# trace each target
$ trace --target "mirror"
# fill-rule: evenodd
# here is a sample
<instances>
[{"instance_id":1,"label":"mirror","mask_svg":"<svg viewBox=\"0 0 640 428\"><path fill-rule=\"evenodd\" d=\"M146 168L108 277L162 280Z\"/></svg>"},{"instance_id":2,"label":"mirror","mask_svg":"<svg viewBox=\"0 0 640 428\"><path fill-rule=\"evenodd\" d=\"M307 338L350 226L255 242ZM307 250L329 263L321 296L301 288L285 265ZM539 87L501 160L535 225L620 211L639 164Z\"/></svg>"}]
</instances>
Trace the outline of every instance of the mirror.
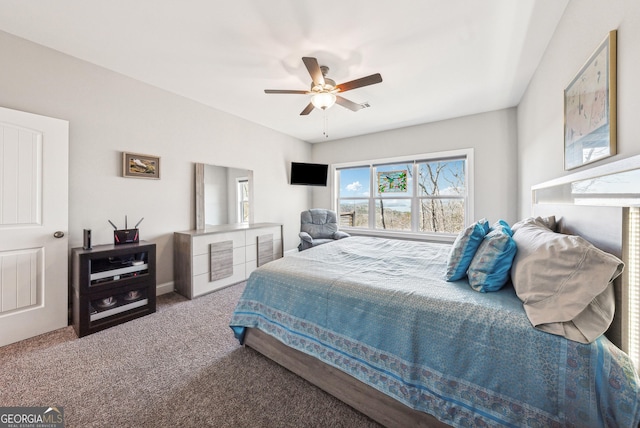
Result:
<instances>
[{"instance_id":1,"label":"mirror","mask_svg":"<svg viewBox=\"0 0 640 428\"><path fill-rule=\"evenodd\" d=\"M244 169L196 163L195 168L196 210L196 229L203 229L215 225L241 223L253 223L253 171Z\"/></svg>"}]
</instances>

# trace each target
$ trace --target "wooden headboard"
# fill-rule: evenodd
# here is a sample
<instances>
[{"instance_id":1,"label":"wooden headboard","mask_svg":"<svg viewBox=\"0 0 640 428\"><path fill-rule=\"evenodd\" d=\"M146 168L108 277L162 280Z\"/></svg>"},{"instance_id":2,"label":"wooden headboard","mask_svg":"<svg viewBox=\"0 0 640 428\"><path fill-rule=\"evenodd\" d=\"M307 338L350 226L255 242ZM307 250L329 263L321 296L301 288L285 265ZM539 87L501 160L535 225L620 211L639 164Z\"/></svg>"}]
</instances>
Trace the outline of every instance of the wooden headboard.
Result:
<instances>
[{"instance_id":1,"label":"wooden headboard","mask_svg":"<svg viewBox=\"0 0 640 428\"><path fill-rule=\"evenodd\" d=\"M616 299L616 310L613 322L606 334L609 340L624 351L629 352L630 341L628 328L622 327L629 325L629 299L627 295L630 274L629 265L630 244L629 233L629 216L630 208L624 207L575 205L566 204L533 204L533 216L555 216L558 223L557 232L581 236L597 247L618 257L625 263L625 270L614 282L614 287Z\"/></svg>"}]
</instances>

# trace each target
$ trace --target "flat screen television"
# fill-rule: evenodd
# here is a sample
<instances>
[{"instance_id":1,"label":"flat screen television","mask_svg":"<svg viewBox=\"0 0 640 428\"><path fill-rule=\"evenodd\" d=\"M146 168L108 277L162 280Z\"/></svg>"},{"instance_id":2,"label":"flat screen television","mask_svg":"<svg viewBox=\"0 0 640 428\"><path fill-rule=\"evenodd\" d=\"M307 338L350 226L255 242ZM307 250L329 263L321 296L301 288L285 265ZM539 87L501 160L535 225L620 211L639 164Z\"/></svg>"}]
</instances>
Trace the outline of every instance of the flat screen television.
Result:
<instances>
[{"instance_id":1,"label":"flat screen television","mask_svg":"<svg viewBox=\"0 0 640 428\"><path fill-rule=\"evenodd\" d=\"M303 185L326 186L327 181L328 165L323 164L292 162L291 165L291 185Z\"/></svg>"}]
</instances>

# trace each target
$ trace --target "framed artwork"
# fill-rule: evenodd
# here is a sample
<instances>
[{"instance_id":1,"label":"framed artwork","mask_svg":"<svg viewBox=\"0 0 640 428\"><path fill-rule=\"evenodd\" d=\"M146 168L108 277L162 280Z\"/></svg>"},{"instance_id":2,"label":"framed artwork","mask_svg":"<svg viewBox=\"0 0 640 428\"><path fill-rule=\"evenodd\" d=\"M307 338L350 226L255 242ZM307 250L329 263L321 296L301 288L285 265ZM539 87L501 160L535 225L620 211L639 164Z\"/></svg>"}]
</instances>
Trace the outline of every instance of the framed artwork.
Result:
<instances>
[{"instance_id":1,"label":"framed artwork","mask_svg":"<svg viewBox=\"0 0 640 428\"><path fill-rule=\"evenodd\" d=\"M122 156L123 160L123 177L136 178L160 179L160 157L148 155L138 154L123 152Z\"/></svg>"},{"instance_id":2,"label":"framed artwork","mask_svg":"<svg viewBox=\"0 0 640 428\"><path fill-rule=\"evenodd\" d=\"M399 170L395 171L379 172L377 173L378 183L378 193L401 192L407 192L407 184L408 170Z\"/></svg>"},{"instance_id":3,"label":"framed artwork","mask_svg":"<svg viewBox=\"0 0 640 428\"><path fill-rule=\"evenodd\" d=\"M617 30L612 30L579 71L564 91L564 165L566 171L616 154L616 60Z\"/></svg>"}]
</instances>

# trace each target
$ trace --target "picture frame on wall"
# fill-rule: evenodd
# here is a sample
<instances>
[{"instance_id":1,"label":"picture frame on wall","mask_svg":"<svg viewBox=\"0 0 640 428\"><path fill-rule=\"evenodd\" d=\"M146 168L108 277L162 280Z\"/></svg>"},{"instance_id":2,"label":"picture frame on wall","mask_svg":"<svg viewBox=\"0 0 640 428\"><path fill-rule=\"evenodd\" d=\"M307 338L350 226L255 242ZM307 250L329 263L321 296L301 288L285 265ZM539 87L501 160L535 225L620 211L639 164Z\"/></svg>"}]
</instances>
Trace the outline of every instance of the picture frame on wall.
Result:
<instances>
[{"instance_id":1,"label":"picture frame on wall","mask_svg":"<svg viewBox=\"0 0 640 428\"><path fill-rule=\"evenodd\" d=\"M122 154L123 164L122 169L123 177L135 178L160 179L160 157L148 155L124 152Z\"/></svg>"},{"instance_id":2,"label":"picture frame on wall","mask_svg":"<svg viewBox=\"0 0 640 428\"><path fill-rule=\"evenodd\" d=\"M617 30L612 30L564 90L564 170L570 170L605 158L616 154L616 133L617 129L616 94Z\"/></svg>"}]
</instances>

